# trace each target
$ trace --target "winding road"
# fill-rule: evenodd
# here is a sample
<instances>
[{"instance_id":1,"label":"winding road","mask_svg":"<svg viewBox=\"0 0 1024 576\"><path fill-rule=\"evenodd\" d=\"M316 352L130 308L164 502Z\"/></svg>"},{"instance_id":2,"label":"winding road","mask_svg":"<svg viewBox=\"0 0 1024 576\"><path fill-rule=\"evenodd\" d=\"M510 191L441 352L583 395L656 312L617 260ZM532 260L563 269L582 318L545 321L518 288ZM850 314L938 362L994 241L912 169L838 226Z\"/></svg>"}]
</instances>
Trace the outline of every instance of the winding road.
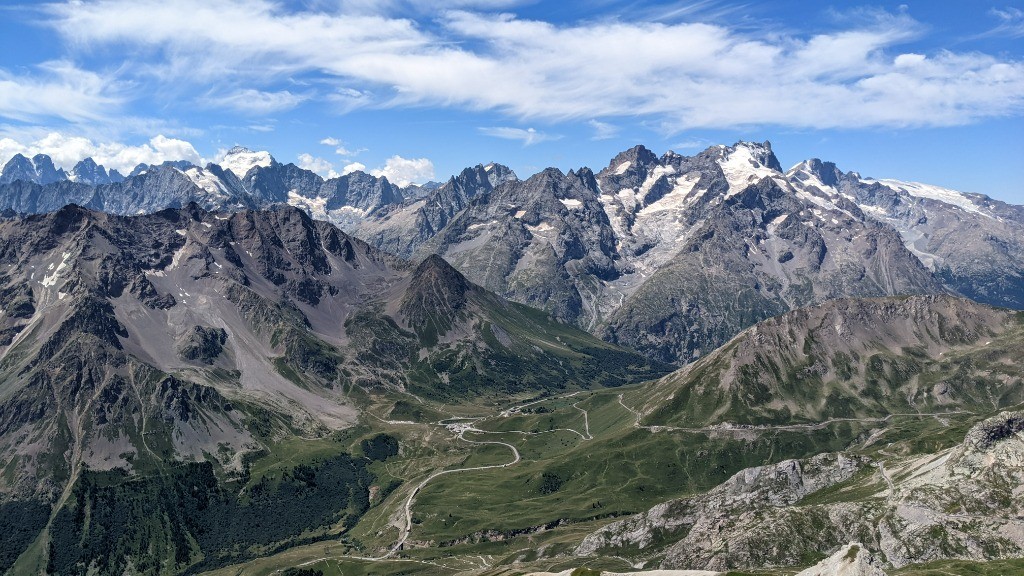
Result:
<instances>
[{"instance_id":1,"label":"winding road","mask_svg":"<svg viewBox=\"0 0 1024 576\"><path fill-rule=\"evenodd\" d=\"M513 452L513 460L507 463L492 465L471 467L438 471L432 474L422 481L412 492L407 499L404 506L405 518L405 526L399 539L386 554L373 560L381 560L389 558L400 550L409 537L412 527L412 506L417 495L429 482L443 475L470 471L509 467L521 461L521 455L515 446L501 441L479 441L466 439L463 434L484 432L473 427L469 424L449 424L447 427L456 434L459 440L473 444L485 445L489 444L505 446Z\"/></svg>"}]
</instances>

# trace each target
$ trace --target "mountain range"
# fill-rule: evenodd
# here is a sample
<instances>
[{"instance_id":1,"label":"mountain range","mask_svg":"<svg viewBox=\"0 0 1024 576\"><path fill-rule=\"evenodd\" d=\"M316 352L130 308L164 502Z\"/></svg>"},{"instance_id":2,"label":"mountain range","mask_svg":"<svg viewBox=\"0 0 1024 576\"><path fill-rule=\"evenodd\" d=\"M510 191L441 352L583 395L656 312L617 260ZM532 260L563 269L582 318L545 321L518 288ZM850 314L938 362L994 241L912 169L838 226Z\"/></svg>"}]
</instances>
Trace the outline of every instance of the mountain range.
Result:
<instances>
[{"instance_id":1,"label":"mountain range","mask_svg":"<svg viewBox=\"0 0 1024 576\"><path fill-rule=\"evenodd\" d=\"M108 174L103 184L104 170L87 159L76 167L74 180L53 169L47 157L12 158L0 179L0 209L18 213L49 212L70 203L125 216L195 204L206 210L231 211L290 204L396 256L419 260L438 253L474 282L506 298L541 309L610 342L636 349L658 361L682 364L701 357L753 323L786 311L834 298L953 292L992 305L1024 308L1024 208L982 196L922 184L868 178L838 169L835 164L811 158L784 172L768 143L742 143L713 147L691 157L668 152L660 157L640 145L620 154L597 173L585 167L566 174L552 167L522 181L508 168L495 163L468 168L439 186L399 188L382 177L356 172L328 180L292 164L280 164L268 153L233 147L218 164L201 167L180 163L138 167L125 181Z\"/></svg>"}]
</instances>

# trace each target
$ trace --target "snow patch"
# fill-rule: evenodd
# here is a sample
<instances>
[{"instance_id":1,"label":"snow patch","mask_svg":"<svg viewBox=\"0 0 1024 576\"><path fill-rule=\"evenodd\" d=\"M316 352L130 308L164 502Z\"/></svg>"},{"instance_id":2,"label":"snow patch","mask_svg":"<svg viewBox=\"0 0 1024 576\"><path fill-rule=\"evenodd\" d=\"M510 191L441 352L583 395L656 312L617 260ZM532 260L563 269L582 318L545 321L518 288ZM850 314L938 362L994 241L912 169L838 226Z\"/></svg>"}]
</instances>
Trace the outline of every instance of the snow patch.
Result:
<instances>
[{"instance_id":1,"label":"snow patch","mask_svg":"<svg viewBox=\"0 0 1024 576\"><path fill-rule=\"evenodd\" d=\"M581 208L583 204L580 200L574 199L558 199L566 208L571 209L577 209Z\"/></svg>"},{"instance_id":2,"label":"snow patch","mask_svg":"<svg viewBox=\"0 0 1024 576\"><path fill-rule=\"evenodd\" d=\"M617 175L621 175L625 173L631 166L631 161L624 161L618 165L614 172Z\"/></svg>"},{"instance_id":3,"label":"snow patch","mask_svg":"<svg viewBox=\"0 0 1024 576\"><path fill-rule=\"evenodd\" d=\"M499 223L498 220L493 220L483 223L478 223L467 226L467 231L483 228L489 227Z\"/></svg>"},{"instance_id":4,"label":"snow patch","mask_svg":"<svg viewBox=\"0 0 1024 576\"><path fill-rule=\"evenodd\" d=\"M228 196L229 192L227 187L219 178L203 169L198 167L192 167L183 172L195 185L207 192L215 196L221 197Z\"/></svg>"},{"instance_id":5,"label":"snow patch","mask_svg":"<svg viewBox=\"0 0 1024 576\"><path fill-rule=\"evenodd\" d=\"M62 260L59 265L57 265L55 271L53 262L46 268L53 271L52 274L45 276L41 282L41 285L45 287L51 287L55 285L62 272L67 266L67 262L71 255L68 251L62 254Z\"/></svg>"},{"instance_id":6,"label":"snow patch","mask_svg":"<svg viewBox=\"0 0 1024 576\"><path fill-rule=\"evenodd\" d=\"M657 166L639 188L639 197L645 197L649 193L651 189L658 180L664 176L674 174L676 170L671 166Z\"/></svg>"},{"instance_id":7,"label":"snow patch","mask_svg":"<svg viewBox=\"0 0 1024 576\"><path fill-rule=\"evenodd\" d=\"M904 192L912 196L934 200L958 207L968 211L992 218L990 214L985 213L978 205L961 192L936 186L914 182L906 182L888 179L875 180L869 179L861 180L868 184L878 183L891 189Z\"/></svg>"},{"instance_id":8,"label":"snow patch","mask_svg":"<svg viewBox=\"0 0 1024 576\"><path fill-rule=\"evenodd\" d=\"M327 213L326 208L327 199L318 197L310 198L298 194L297 190L289 190L287 194L287 203L292 206L299 208L309 213L315 217L321 218L325 217Z\"/></svg>"}]
</instances>

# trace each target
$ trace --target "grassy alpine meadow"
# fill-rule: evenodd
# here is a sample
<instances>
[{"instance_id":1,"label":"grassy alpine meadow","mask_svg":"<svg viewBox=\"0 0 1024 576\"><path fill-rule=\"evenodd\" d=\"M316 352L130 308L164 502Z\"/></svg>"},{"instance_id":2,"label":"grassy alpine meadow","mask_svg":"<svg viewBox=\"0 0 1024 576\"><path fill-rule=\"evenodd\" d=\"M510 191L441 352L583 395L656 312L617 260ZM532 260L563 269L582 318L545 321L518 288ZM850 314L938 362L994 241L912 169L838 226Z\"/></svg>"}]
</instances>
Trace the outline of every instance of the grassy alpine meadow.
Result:
<instances>
[{"instance_id":1,"label":"grassy alpine meadow","mask_svg":"<svg viewBox=\"0 0 1024 576\"><path fill-rule=\"evenodd\" d=\"M613 520L644 511L665 500L707 491L741 469L819 453L853 449L875 454L876 443L856 448L874 434L892 451L915 452L954 441L976 417L943 422L934 418L904 418L883 422L832 421L819 427L754 430L729 430L712 427L678 430L638 425L629 401L638 386L529 397L500 407L483 400L460 408L456 414L429 400L378 396L368 408L359 426L330 440L313 441L305 449L284 443L279 450L297 459L322 457L333 446L359 455L362 444L383 433L398 440L398 453L368 466L377 479L369 508L354 526L339 527L334 537L222 569L209 574L271 574L297 565L329 574L438 574L467 570L499 574L507 570L560 570L577 567L589 559L571 557L583 537ZM813 504L867 498L884 488L879 479L866 472L815 496ZM612 559L590 559L591 566L620 571L630 569L627 561ZM417 420L394 419L396 410ZM405 536L407 502L410 530Z\"/></svg>"}]
</instances>

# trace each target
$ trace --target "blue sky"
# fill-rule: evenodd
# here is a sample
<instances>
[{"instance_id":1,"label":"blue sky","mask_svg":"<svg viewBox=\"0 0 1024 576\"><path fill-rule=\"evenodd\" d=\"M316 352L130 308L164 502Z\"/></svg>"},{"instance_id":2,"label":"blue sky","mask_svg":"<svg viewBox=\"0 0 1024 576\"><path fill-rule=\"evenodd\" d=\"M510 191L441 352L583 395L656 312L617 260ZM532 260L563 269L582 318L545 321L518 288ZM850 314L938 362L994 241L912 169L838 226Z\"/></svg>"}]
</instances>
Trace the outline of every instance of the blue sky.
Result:
<instances>
[{"instance_id":1,"label":"blue sky","mask_svg":"<svg viewBox=\"0 0 1024 576\"><path fill-rule=\"evenodd\" d=\"M815 156L868 176L918 180L1024 204L1024 1L948 1L855 3L599 0L595 1L407 0L106 0L41 3L0 4L0 163L18 152L46 152L67 168L86 155L125 171L136 163L175 159L210 162L234 144L271 151L280 162L293 162L328 175L358 168L406 181L442 180L466 166L493 161L506 163L523 178L547 166L603 168L616 153L640 142L660 154L670 149L689 155L717 143L770 139L784 167Z\"/></svg>"}]
</instances>

